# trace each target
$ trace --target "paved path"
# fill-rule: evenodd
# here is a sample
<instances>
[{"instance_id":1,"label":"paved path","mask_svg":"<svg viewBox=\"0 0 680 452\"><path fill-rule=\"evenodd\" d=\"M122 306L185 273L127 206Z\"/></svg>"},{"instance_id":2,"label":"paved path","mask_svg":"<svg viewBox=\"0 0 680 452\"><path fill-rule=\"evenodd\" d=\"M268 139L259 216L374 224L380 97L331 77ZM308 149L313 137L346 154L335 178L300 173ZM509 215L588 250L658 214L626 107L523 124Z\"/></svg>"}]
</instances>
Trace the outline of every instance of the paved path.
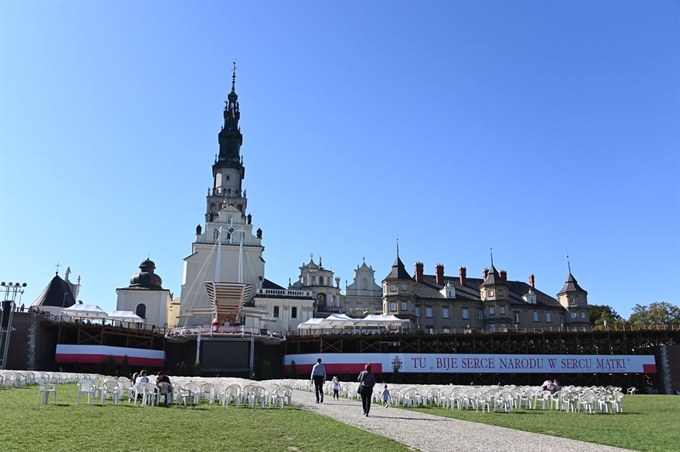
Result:
<instances>
[{"instance_id":1,"label":"paved path","mask_svg":"<svg viewBox=\"0 0 680 452\"><path fill-rule=\"evenodd\" d=\"M521 450L539 450L543 452L591 452L626 451L623 449L549 436L471 422L446 418L409 410L394 408L385 408L381 405L373 405L369 417L364 417L360 401L347 399L334 400L328 397L324 398L324 403L317 404L313 393L296 390L293 395L293 404L310 411L329 416L342 422L398 441L416 450L427 452L491 452Z\"/></svg>"}]
</instances>

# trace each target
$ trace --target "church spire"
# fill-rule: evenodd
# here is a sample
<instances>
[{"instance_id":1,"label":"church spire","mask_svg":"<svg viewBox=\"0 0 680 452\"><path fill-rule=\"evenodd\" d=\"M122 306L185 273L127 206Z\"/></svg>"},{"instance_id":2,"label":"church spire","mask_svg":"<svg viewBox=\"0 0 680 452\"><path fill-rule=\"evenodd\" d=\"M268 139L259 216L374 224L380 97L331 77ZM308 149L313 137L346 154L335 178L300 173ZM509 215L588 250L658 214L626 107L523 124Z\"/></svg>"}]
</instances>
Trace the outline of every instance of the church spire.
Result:
<instances>
[{"instance_id":1,"label":"church spire","mask_svg":"<svg viewBox=\"0 0 680 452\"><path fill-rule=\"evenodd\" d=\"M240 114L240 109L238 100L238 96L235 90L236 70L236 61L234 58L232 73L232 84L231 91L228 95L223 115L224 119L224 124L218 135L218 140L220 147L219 154L216 163L219 167L242 168L242 163L240 153L240 149L243 139L239 126Z\"/></svg>"}]
</instances>

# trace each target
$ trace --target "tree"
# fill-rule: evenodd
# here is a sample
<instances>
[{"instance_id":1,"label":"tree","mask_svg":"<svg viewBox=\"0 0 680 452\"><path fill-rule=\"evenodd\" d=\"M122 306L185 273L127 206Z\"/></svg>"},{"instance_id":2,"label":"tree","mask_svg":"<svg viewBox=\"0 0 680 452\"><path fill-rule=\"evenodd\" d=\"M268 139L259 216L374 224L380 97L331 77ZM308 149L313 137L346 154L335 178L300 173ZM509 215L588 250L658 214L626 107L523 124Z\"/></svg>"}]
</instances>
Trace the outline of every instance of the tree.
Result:
<instances>
[{"instance_id":1,"label":"tree","mask_svg":"<svg viewBox=\"0 0 680 452\"><path fill-rule=\"evenodd\" d=\"M296 362L293 360L292 360L290 365L289 374L289 378L292 379L296 379L298 378Z\"/></svg>"},{"instance_id":2,"label":"tree","mask_svg":"<svg viewBox=\"0 0 680 452\"><path fill-rule=\"evenodd\" d=\"M399 371L400 365L394 362L393 367L393 371L391 379L391 382L396 384L401 382L401 376Z\"/></svg>"},{"instance_id":3,"label":"tree","mask_svg":"<svg viewBox=\"0 0 680 452\"><path fill-rule=\"evenodd\" d=\"M178 367L177 374L180 376L185 376L188 374L186 365L183 360L179 365Z\"/></svg>"},{"instance_id":4,"label":"tree","mask_svg":"<svg viewBox=\"0 0 680 452\"><path fill-rule=\"evenodd\" d=\"M261 372L261 380L270 380L272 377L272 369L270 361L266 360L262 363Z\"/></svg>"},{"instance_id":5,"label":"tree","mask_svg":"<svg viewBox=\"0 0 680 452\"><path fill-rule=\"evenodd\" d=\"M680 308L668 302L654 302L647 306L636 304L633 309L633 313L629 319L631 326L680 326Z\"/></svg>"},{"instance_id":6,"label":"tree","mask_svg":"<svg viewBox=\"0 0 680 452\"><path fill-rule=\"evenodd\" d=\"M129 363L129 358L126 354L124 356L121 363L121 369L120 374L123 376L128 377L131 375L131 371Z\"/></svg>"},{"instance_id":7,"label":"tree","mask_svg":"<svg viewBox=\"0 0 680 452\"><path fill-rule=\"evenodd\" d=\"M621 316L610 306L606 305L589 305L589 314L592 325L603 325L603 320L607 320L610 325L616 322L621 320ZM604 313L605 317L602 317Z\"/></svg>"},{"instance_id":8,"label":"tree","mask_svg":"<svg viewBox=\"0 0 680 452\"><path fill-rule=\"evenodd\" d=\"M116 368L116 363L115 359L113 355L109 355L108 359L107 360L104 373L105 373L105 375L113 376L115 374Z\"/></svg>"}]
</instances>

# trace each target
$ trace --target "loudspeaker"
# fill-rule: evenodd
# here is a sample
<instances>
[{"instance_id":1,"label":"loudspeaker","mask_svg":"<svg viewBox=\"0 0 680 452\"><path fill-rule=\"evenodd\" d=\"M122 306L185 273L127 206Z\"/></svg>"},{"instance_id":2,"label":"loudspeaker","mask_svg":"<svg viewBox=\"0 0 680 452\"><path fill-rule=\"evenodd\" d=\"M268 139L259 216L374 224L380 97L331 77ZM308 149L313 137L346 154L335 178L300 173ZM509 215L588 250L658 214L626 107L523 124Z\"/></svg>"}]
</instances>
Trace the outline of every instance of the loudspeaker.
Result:
<instances>
[{"instance_id":1,"label":"loudspeaker","mask_svg":"<svg viewBox=\"0 0 680 452\"><path fill-rule=\"evenodd\" d=\"M2 329L6 329L8 326L9 321L12 308L12 301L10 300L6 300L2 302L2 310L1 321L0 326L1 324Z\"/></svg>"}]
</instances>

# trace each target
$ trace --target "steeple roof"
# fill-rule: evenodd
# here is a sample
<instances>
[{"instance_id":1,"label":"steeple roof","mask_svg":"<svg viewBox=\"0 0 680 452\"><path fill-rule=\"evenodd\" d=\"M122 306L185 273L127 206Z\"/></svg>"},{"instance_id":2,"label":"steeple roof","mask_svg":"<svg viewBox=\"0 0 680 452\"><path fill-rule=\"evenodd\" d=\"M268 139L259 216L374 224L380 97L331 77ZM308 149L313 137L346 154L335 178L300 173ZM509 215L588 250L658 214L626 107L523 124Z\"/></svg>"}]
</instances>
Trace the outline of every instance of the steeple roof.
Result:
<instances>
[{"instance_id":1,"label":"steeple roof","mask_svg":"<svg viewBox=\"0 0 680 452\"><path fill-rule=\"evenodd\" d=\"M488 286L507 285L506 281L503 281L498 272L492 263L491 268L482 284L483 287Z\"/></svg>"},{"instance_id":2,"label":"steeple roof","mask_svg":"<svg viewBox=\"0 0 680 452\"><path fill-rule=\"evenodd\" d=\"M587 292L579 286L577 281L574 277L570 271L567 279L564 286L558 294L568 293L573 292L577 292L587 294Z\"/></svg>"},{"instance_id":3,"label":"steeple roof","mask_svg":"<svg viewBox=\"0 0 680 452\"><path fill-rule=\"evenodd\" d=\"M76 302L71 288L72 284L64 279L62 279L57 273L42 292L31 305L37 307L47 307L45 306L67 308L76 304Z\"/></svg>"},{"instance_id":4,"label":"steeple roof","mask_svg":"<svg viewBox=\"0 0 680 452\"><path fill-rule=\"evenodd\" d=\"M240 117L240 109L238 100L238 96L235 90L236 68L236 60L234 60L232 74L232 88L225 103L225 107L223 115L224 119L224 125L218 135L219 149L219 154L213 167L243 168L240 152L240 148L243 141L243 137L240 131L239 123Z\"/></svg>"},{"instance_id":5,"label":"steeple roof","mask_svg":"<svg viewBox=\"0 0 680 452\"><path fill-rule=\"evenodd\" d=\"M385 279L412 279L410 275L405 268L403 263L398 255L392 267L391 272L387 275Z\"/></svg>"}]
</instances>

